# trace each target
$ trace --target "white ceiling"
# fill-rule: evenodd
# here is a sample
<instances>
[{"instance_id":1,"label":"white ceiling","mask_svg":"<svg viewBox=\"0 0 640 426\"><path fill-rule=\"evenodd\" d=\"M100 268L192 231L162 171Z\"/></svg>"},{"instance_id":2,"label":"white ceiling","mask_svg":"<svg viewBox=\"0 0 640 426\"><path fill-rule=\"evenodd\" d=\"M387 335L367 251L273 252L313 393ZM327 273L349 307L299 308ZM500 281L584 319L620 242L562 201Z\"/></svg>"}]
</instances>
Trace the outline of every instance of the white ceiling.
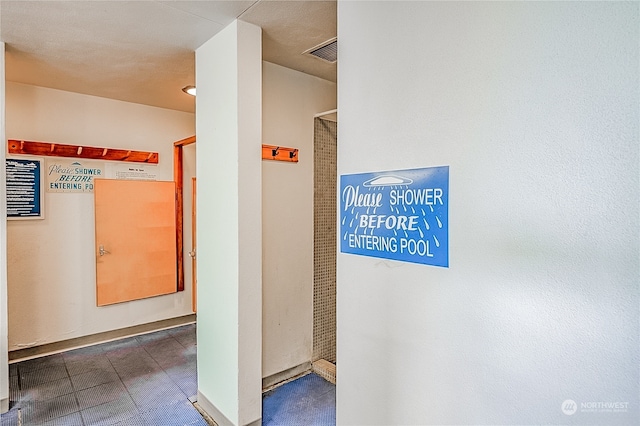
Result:
<instances>
[{"instance_id":1,"label":"white ceiling","mask_svg":"<svg viewBox=\"0 0 640 426\"><path fill-rule=\"evenodd\" d=\"M263 30L263 59L281 65L336 82L336 66L301 53L336 36L336 1L289 1L253 0L215 1L206 0L160 1L156 0L114 1L87 0L77 1L58 1L0 0L0 40L6 42L6 80L190 112L195 108L194 98L181 92L181 87L195 83L195 50L201 45L237 18L260 26Z\"/></svg>"}]
</instances>

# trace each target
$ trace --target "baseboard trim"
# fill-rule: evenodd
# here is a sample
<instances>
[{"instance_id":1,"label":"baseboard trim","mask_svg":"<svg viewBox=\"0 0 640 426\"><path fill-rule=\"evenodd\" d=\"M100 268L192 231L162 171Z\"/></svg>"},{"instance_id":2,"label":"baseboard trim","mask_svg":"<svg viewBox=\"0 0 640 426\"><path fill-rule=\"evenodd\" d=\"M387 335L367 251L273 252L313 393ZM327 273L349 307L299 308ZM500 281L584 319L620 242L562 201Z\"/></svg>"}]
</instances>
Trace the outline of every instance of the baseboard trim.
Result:
<instances>
[{"instance_id":1,"label":"baseboard trim","mask_svg":"<svg viewBox=\"0 0 640 426\"><path fill-rule=\"evenodd\" d=\"M306 373L311 370L311 362L305 362L301 364L290 368L281 372L273 374L269 376L262 379L262 383L263 391L267 391L280 384L290 380Z\"/></svg>"},{"instance_id":2,"label":"baseboard trim","mask_svg":"<svg viewBox=\"0 0 640 426\"><path fill-rule=\"evenodd\" d=\"M213 403L212 403L198 390L197 396L197 400L196 404L214 421L217 426L235 426L222 412L218 410Z\"/></svg>"},{"instance_id":3,"label":"baseboard trim","mask_svg":"<svg viewBox=\"0 0 640 426\"><path fill-rule=\"evenodd\" d=\"M196 408L207 422L212 425L211 421L216 426L236 426L221 412L219 411L211 401L198 390L197 397L197 401L193 403ZM260 426L262 423L262 419L261 416L257 419L243 426Z\"/></svg>"},{"instance_id":4,"label":"baseboard trim","mask_svg":"<svg viewBox=\"0 0 640 426\"><path fill-rule=\"evenodd\" d=\"M199 405L197 401L198 395L196 395L193 397L189 399L192 401L192 404L203 418L207 424L207 425L212 426L219 426L209 414L203 407Z\"/></svg>"},{"instance_id":5,"label":"baseboard trim","mask_svg":"<svg viewBox=\"0 0 640 426\"><path fill-rule=\"evenodd\" d=\"M157 321L124 328L56 342L46 344L27 348L9 351L9 363L17 362L83 347L134 336L176 327L196 322L196 314L190 314L184 316Z\"/></svg>"},{"instance_id":6,"label":"baseboard trim","mask_svg":"<svg viewBox=\"0 0 640 426\"><path fill-rule=\"evenodd\" d=\"M330 382L336 385L336 366L335 364L323 359L312 362L312 369L314 372Z\"/></svg>"}]
</instances>

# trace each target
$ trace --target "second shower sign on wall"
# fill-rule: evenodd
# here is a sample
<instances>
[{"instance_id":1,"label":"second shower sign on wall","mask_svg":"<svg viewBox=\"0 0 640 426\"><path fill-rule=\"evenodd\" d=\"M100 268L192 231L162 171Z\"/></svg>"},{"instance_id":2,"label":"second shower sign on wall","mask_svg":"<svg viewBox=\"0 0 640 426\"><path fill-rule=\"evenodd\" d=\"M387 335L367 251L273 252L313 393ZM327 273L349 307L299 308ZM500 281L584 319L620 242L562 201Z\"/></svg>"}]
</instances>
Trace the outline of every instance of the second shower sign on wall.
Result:
<instances>
[{"instance_id":1,"label":"second shower sign on wall","mask_svg":"<svg viewBox=\"0 0 640 426\"><path fill-rule=\"evenodd\" d=\"M448 267L448 218L449 166L344 175L340 176L340 242L341 252L444 267Z\"/></svg>"}]
</instances>

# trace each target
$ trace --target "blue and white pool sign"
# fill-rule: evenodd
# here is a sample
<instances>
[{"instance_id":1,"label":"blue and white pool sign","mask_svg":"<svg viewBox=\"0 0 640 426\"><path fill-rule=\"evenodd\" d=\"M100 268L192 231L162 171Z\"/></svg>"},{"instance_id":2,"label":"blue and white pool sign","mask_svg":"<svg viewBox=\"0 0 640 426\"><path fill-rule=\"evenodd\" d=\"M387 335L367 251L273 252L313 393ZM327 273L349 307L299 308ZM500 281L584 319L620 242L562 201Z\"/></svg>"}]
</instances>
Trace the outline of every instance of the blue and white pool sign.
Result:
<instances>
[{"instance_id":1,"label":"blue and white pool sign","mask_svg":"<svg viewBox=\"0 0 640 426\"><path fill-rule=\"evenodd\" d=\"M340 225L341 252L443 267L448 267L448 218L449 166L347 175L340 176Z\"/></svg>"}]
</instances>

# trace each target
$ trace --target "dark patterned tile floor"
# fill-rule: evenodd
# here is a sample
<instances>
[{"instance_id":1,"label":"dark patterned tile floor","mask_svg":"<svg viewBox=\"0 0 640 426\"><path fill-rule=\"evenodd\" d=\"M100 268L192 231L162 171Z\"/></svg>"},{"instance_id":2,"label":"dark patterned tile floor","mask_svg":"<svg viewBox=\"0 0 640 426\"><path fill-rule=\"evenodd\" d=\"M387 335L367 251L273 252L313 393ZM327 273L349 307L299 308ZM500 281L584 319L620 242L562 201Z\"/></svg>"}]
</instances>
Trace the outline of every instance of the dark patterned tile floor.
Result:
<instances>
[{"instance_id":1,"label":"dark patterned tile floor","mask_svg":"<svg viewBox=\"0 0 640 426\"><path fill-rule=\"evenodd\" d=\"M263 394L263 420L262 425L277 426L331 426L336 424L336 386L314 373L313 372Z\"/></svg>"},{"instance_id":2,"label":"dark patterned tile floor","mask_svg":"<svg viewBox=\"0 0 640 426\"><path fill-rule=\"evenodd\" d=\"M111 425L130 426L207 426L206 422L190 401L196 401L197 389L196 348L196 325L192 324L16 363L9 365L10 385L10 411L0 415L0 426L38 425L85 426ZM263 426L335 426L335 386L314 374L309 374L263 394Z\"/></svg>"},{"instance_id":3,"label":"dark patterned tile floor","mask_svg":"<svg viewBox=\"0 0 640 426\"><path fill-rule=\"evenodd\" d=\"M184 326L20 362L10 365L10 411L0 416L0 426L36 425L91 426L105 425L176 426L182 425L207 426L206 422L188 399L194 400L197 391L196 352L196 331L195 324ZM184 368L175 373L176 365L168 362L169 357Z\"/></svg>"}]
</instances>

